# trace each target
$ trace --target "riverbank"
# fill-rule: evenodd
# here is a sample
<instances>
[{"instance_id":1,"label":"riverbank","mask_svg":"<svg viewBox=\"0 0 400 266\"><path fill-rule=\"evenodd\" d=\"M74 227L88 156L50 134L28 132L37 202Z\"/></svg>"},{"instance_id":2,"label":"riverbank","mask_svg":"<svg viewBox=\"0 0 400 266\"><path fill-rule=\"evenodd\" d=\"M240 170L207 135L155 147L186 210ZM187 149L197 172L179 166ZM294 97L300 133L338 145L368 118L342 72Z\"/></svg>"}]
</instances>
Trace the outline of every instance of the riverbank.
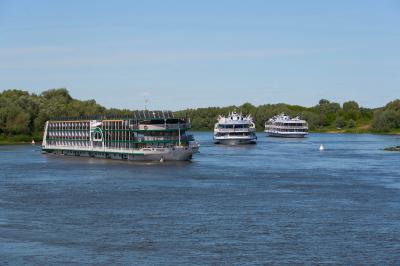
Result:
<instances>
[{"instance_id":1,"label":"riverbank","mask_svg":"<svg viewBox=\"0 0 400 266\"><path fill-rule=\"evenodd\" d=\"M339 129L325 128L326 129L311 130L310 133L331 134L364 134L387 135L400 135L400 129L387 132L378 132L372 131L366 128ZM19 135L17 136L10 136L6 137L4 136L0 137L0 145L11 145L30 144L34 139L36 143L40 143L42 141L42 137L23 136ZM212 133L212 130L201 129L203 130L192 130L195 132L208 132ZM257 133L263 133L263 130L257 130Z\"/></svg>"},{"instance_id":2,"label":"riverbank","mask_svg":"<svg viewBox=\"0 0 400 266\"><path fill-rule=\"evenodd\" d=\"M393 130L386 132L373 131L369 130L361 129L325 129L323 130L314 130L309 132L312 133L320 133L339 134L370 134L389 135L400 135L400 130Z\"/></svg>"},{"instance_id":3,"label":"riverbank","mask_svg":"<svg viewBox=\"0 0 400 266\"><path fill-rule=\"evenodd\" d=\"M347 134L377 134L392 135L396 135L400 134L400 129L395 129L388 131L376 131L371 129L371 125L369 124L364 124L355 127L349 128L350 127L340 128L330 127L326 127L319 129L314 130L310 130L310 133L335 133L342 134L340 133Z\"/></svg>"},{"instance_id":4,"label":"riverbank","mask_svg":"<svg viewBox=\"0 0 400 266\"><path fill-rule=\"evenodd\" d=\"M344 128L326 127L318 129L310 130L309 133L327 133L332 134L330 133L343 134L373 134L394 135L400 135L400 129L393 130L387 131L379 131L371 130L371 128L369 124L365 125L364 125L352 128ZM192 131L199 132L213 132L213 129L202 128L200 129L192 129ZM264 128L257 128L256 132L258 133L262 133L264 132Z\"/></svg>"},{"instance_id":5,"label":"riverbank","mask_svg":"<svg viewBox=\"0 0 400 266\"><path fill-rule=\"evenodd\" d=\"M32 142L32 140L35 140L35 142L40 142L42 139L38 137L29 136L23 135L18 135L14 136L1 136L0 139L0 145L12 145L23 144L27 144Z\"/></svg>"},{"instance_id":6,"label":"riverbank","mask_svg":"<svg viewBox=\"0 0 400 266\"><path fill-rule=\"evenodd\" d=\"M393 147L388 147L383 150L387 151L395 151L400 152L400 146L395 146Z\"/></svg>"}]
</instances>

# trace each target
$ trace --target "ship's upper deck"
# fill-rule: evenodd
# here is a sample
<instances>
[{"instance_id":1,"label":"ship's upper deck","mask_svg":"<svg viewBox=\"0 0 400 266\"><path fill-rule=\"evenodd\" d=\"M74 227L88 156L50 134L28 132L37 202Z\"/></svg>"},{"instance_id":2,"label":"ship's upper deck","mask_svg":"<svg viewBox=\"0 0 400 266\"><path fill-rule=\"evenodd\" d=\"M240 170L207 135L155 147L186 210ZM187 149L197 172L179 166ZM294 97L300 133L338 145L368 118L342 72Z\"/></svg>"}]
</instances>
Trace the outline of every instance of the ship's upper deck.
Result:
<instances>
[{"instance_id":1,"label":"ship's upper deck","mask_svg":"<svg viewBox=\"0 0 400 266\"><path fill-rule=\"evenodd\" d=\"M124 115L118 114L107 114L84 116L79 116L72 117L74 116L64 117L66 116L60 117L52 117L49 122L64 122L70 121L68 122L74 121L78 122L85 121L91 121L96 120L100 121L105 120L111 121L112 120L131 120L145 124L159 124L167 122L172 124L175 123L185 123L187 118L176 118L172 111L158 111L140 110L135 111L131 111Z\"/></svg>"},{"instance_id":2,"label":"ship's upper deck","mask_svg":"<svg viewBox=\"0 0 400 266\"><path fill-rule=\"evenodd\" d=\"M303 120L298 117L291 118L290 116L284 114L280 114L269 119L266 123L266 125L269 124L274 124L297 125L307 126L307 121Z\"/></svg>"},{"instance_id":3,"label":"ship's upper deck","mask_svg":"<svg viewBox=\"0 0 400 266\"><path fill-rule=\"evenodd\" d=\"M231 112L233 113L229 113L229 115L225 117L226 116L219 116L218 119L218 123L216 124L223 125L241 125L239 124L246 125L252 125L253 123L252 117L250 115L244 116L235 112Z\"/></svg>"}]
</instances>

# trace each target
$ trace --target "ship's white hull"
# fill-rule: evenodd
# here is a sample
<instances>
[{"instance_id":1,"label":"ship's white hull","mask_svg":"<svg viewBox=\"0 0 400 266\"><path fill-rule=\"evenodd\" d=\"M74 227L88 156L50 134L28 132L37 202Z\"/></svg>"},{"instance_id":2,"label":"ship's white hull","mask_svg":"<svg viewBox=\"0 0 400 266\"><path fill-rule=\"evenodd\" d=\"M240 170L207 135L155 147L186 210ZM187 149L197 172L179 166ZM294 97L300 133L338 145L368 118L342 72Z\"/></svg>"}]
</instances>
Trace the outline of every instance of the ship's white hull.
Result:
<instances>
[{"instance_id":1,"label":"ship's white hull","mask_svg":"<svg viewBox=\"0 0 400 266\"><path fill-rule=\"evenodd\" d=\"M283 113L270 118L265 124L265 133L269 136L273 137L290 138L304 138L308 133L308 124L306 120L302 120L298 117L293 118Z\"/></svg>"},{"instance_id":2,"label":"ship's white hull","mask_svg":"<svg viewBox=\"0 0 400 266\"><path fill-rule=\"evenodd\" d=\"M230 145L238 145L251 144L255 144L257 139L256 137L248 138L218 138L214 137L214 142L215 144Z\"/></svg>"},{"instance_id":3,"label":"ship's white hull","mask_svg":"<svg viewBox=\"0 0 400 266\"><path fill-rule=\"evenodd\" d=\"M257 138L255 134L255 125L250 115L245 117L235 112L231 112L228 117L219 116L218 122L214 126L214 135L213 139L215 144L234 145L248 144L252 144L256 143Z\"/></svg>"},{"instance_id":4,"label":"ship's white hull","mask_svg":"<svg viewBox=\"0 0 400 266\"><path fill-rule=\"evenodd\" d=\"M297 132L293 133L289 132L271 132L265 131L268 136L273 137L291 138L303 138L309 133L301 133Z\"/></svg>"},{"instance_id":5,"label":"ship's white hull","mask_svg":"<svg viewBox=\"0 0 400 266\"><path fill-rule=\"evenodd\" d=\"M70 147L46 147L42 149L44 153L49 153L61 155L74 156L88 157L108 159L122 160L137 161L188 161L192 159L193 154L198 152L198 147L186 147L164 148L150 148L135 150L126 150L112 151L109 149L106 150L102 149L91 149L93 150L78 149Z\"/></svg>"}]
</instances>

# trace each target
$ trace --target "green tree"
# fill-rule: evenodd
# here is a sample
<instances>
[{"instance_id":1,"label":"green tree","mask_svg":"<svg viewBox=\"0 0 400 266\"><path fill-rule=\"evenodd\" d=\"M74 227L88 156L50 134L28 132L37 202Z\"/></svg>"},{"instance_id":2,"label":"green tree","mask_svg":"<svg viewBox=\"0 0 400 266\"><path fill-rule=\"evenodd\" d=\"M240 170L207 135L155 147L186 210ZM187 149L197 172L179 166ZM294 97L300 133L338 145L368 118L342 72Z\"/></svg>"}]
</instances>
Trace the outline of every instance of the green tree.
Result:
<instances>
[{"instance_id":1,"label":"green tree","mask_svg":"<svg viewBox=\"0 0 400 266\"><path fill-rule=\"evenodd\" d=\"M240 111L244 114L249 114L254 112L256 108L256 107L251 104L247 102L248 103L245 103L241 106L239 107Z\"/></svg>"},{"instance_id":2,"label":"green tree","mask_svg":"<svg viewBox=\"0 0 400 266\"><path fill-rule=\"evenodd\" d=\"M373 120L372 121L372 128L376 131L389 131L395 129L399 129L400 127L400 99L395 100L389 103L383 108L379 109L374 112Z\"/></svg>"},{"instance_id":3,"label":"green tree","mask_svg":"<svg viewBox=\"0 0 400 266\"><path fill-rule=\"evenodd\" d=\"M348 122L348 127L350 128L354 128L356 126L356 122L352 119L351 118Z\"/></svg>"},{"instance_id":4,"label":"green tree","mask_svg":"<svg viewBox=\"0 0 400 266\"><path fill-rule=\"evenodd\" d=\"M353 101L348 101L343 104L343 110L345 119L351 119L356 120L359 118L360 114L359 106L357 102Z\"/></svg>"},{"instance_id":5,"label":"green tree","mask_svg":"<svg viewBox=\"0 0 400 266\"><path fill-rule=\"evenodd\" d=\"M50 100L58 100L62 101L66 103L72 101L72 98L69 93L67 89L63 88L58 88L60 89L51 89L43 92L41 95L42 96L47 99Z\"/></svg>"},{"instance_id":6,"label":"green tree","mask_svg":"<svg viewBox=\"0 0 400 266\"><path fill-rule=\"evenodd\" d=\"M319 104L312 108L312 111L319 114L319 127L327 126L332 124L335 120L341 108L340 109L340 104L338 103L331 102L325 99L320 99Z\"/></svg>"},{"instance_id":7,"label":"green tree","mask_svg":"<svg viewBox=\"0 0 400 266\"><path fill-rule=\"evenodd\" d=\"M325 105L330 103L330 101L326 99L322 99L319 101L319 105Z\"/></svg>"},{"instance_id":8,"label":"green tree","mask_svg":"<svg viewBox=\"0 0 400 266\"><path fill-rule=\"evenodd\" d=\"M390 102L384 107L375 110L361 107L354 101L345 102L342 109L340 104L322 98L318 104L312 107L306 107L281 103L277 104L267 104L255 106L250 103L245 103L240 106L212 107L184 110L175 112L176 116L191 118L193 129L212 130L217 119L218 115L226 115L235 109L245 115L251 114L255 120L257 130L263 130L265 121L273 116L281 113L285 113L291 116L299 116L307 121L311 130L320 129L326 127L343 127L347 124L349 128L370 123L372 120L372 128L376 131L388 131L400 128L400 99ZM92 100L81 101L73 98L65 88L48 90L38 95L15 89L0 92L0 135L4 136L21 135L29 136L42 134L45 122L53 117L80 116L110 114L131 115L133 111L125 109L107 109Z\"/></svg>"},{"instance_id":9,"label":"green tree","mask_svg":"<svg viewBox=\"0 0 400 266\"><path fill-rule=\"evenodd\" d=\"M343 118L341 117L337 117L335 123L336 127L341 129L342 128L345 126L345 122Z\"/></svg>"},{"instance_id":10,"label":"green tree","mask_svg":"<svg viewBox=\"0 0 400 266\"><path fill-rule=\"evenodd\" d=\"M372 123L373 130L385 132L389 131L393 129L400 128L400 114L397 112L393 110L389 109L385 110L378 110L374 115L374 116Z\"/></svg>"}]
</instances>

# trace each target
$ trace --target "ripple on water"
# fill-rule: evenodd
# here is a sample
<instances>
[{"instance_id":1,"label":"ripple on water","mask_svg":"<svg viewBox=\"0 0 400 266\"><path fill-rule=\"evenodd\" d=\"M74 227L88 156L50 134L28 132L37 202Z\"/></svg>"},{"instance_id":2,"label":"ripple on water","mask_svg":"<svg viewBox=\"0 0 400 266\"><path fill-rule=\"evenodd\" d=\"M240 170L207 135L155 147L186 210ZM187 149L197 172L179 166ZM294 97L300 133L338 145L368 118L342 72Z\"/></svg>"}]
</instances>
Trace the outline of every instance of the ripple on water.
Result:
<instances>
[{"instance_id":1,"label":"ripple on water","mask_svg":"<svg viewBox=\"0 0 400 266\"><path fill-rule=\"evenodd\" d=\"M361 135L311 134L307 139L291 140L266 137L259 133L257 145L238 147L213 145L210 133L194 133L201 144L201 152L195 155L193 162L139 163L43 155L30 145L14 146L0 146L0 264L63 264L67 263L86 264L248 264L400 264L400 192L400 172L397 166L400 159L400 155L381 151L385 146L394 146L398 140L395 136ZM327 149L322 153L317 149L322 142Z\"/></svg>"}]
</instances>

